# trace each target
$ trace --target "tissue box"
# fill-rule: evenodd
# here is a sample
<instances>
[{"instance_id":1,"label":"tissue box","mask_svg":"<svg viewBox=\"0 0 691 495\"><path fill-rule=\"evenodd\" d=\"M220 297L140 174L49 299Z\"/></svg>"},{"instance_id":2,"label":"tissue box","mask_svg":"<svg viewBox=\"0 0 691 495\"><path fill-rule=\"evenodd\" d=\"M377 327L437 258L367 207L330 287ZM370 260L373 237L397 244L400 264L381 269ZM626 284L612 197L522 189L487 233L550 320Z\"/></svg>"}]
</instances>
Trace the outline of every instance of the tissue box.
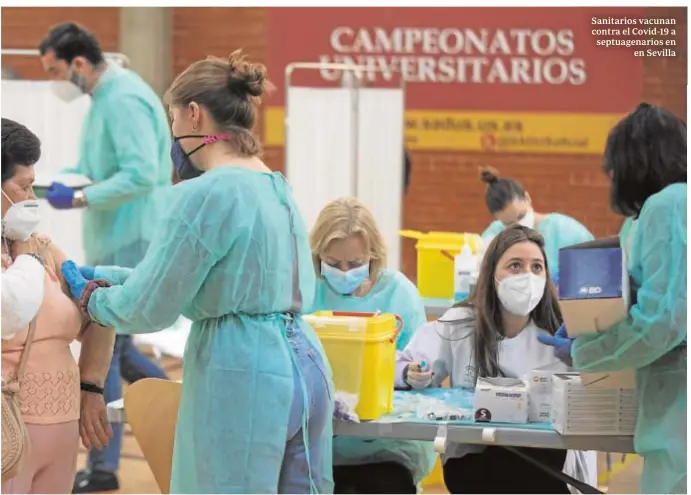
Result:
<instances>
[{"instance_id":1,"label":"tissue box","mask_svg":"<svg viewBox=\"0 0 691 495\"><path fill-rule=\"evenodd\" d=\"M553 363L553 364L535 369L528 373L526 379L528 391L529 407L528 421L535 423L547 423L551 422L552 397L552 382L554 373L563 373L567 371L568 367L562 363Z\"/></svg>"},{"instance_id":2,"label":"tissue box","mask_svg":"<svg viewBox=\"0 0 691 495\"><path fill-rule=\"evenodd\" d=\"M608 389L598 389L584 385L580 376L573 374L554 374L552 387L552 426L559 434L567 435L633 435L637 417L637 406L634 389L630 388Z\"/></svg>"},{"instance_id":3,"label":"tissue box","mask_svg":"<svg viewBox=\"0 0 691 495\"><path fill-rule=\"evenodd\" d=\"M521 379L507 378L478 378L474 398L474 418L476 422L524 423L528 422L528 392L526 384Z\"/></svg>"},{"instance_id":4,"label":"tissue box","mask_svg":"<svg viewBox=\"0 0 691 495\"><path fill-rule=\"evenodd\" d=\"M620 247L618 237L575 245L561 249L559 255L560 264L559 279L559 299L562 314L570 336L574 337L581 334L605 330L627 317L630 297L630 287L624 252Z\"/></svg>"}]
</instances>

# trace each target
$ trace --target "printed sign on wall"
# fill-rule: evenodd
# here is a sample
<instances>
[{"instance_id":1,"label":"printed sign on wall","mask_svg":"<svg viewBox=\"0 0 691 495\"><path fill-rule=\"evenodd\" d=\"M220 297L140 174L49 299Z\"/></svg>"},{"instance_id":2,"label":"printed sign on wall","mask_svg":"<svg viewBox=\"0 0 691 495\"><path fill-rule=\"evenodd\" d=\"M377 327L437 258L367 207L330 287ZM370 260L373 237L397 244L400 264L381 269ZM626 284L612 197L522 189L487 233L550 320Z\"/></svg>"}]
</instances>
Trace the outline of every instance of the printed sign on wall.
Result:
<instances>
[{"instance_id":1,"label":"printed sign on wall","mask_svg":"<svg viewBox=\"0 0 691 495\"><path fill-rule=\"evenodd\" d=\"M364 67L361 76L368 87L390 87L404 77L406 84L406 145L412 149L420 149L597 154L602 152L608 130L625 113L633 109L640 99L642 84L642 58L634 56L634 48L623 46L606 46L598 41L611 37L602 30L601 20L643 17L641 8L269 8L268 69L278 90L267 100L266 145L282 145L284 138L285 67L294 62L338 63ZM295 72L294 84L303 86L334 87L342 83L342 72L325 68L318 70Z\"/></svg>"}]
</instances>

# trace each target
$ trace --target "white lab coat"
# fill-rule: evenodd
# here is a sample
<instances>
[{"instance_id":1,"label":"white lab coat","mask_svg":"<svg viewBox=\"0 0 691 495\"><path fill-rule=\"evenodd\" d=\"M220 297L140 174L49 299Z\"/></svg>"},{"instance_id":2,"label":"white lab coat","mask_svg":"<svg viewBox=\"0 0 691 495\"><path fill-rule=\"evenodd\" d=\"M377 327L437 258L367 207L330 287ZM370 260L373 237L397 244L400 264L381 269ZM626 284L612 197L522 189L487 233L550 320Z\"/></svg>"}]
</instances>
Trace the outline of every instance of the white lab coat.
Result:
<instances>
[{"instance_id":1,"label":"white lab coat","mask_svg":"<svg viewBox=\"0 0 691 495\"><path fill-rule=\"evenodd\" d=\"M470 308L450 308L439 320L430 322L417 329L407 347L397 355L396 385L400 387L404 386L402 371L407 363L425 360L435 374L431 387L437 387L449 376L452 387L475 388L477 371L474 361L473 342L473 325L470 321L457 324L443 323L452 321L469 319L472 314ZM560 365L567 369L554 355L552 347L541 344L537 339L537 335L548 332L539 328L531 321L515 338L499 340L498 349L498 365L506 377L522 378L535 368L552 365L558 369ZM596 459L596 452L568 451L564 472L593 486L597 484ZM449 446L442 460L461 457L468 453L482 452L485 447L481 445L455 444Z\"/></svg>"},{"instance_id":2,"label":"white lab coat","mask_svg":"<svg viewBox=\"0 0 691 495\"><path fill-rule=\"evenodd\" d=\"M1 316L1 338L10 339L19 332L27 328L38 312L44 297L44 278L45 274L43 265L30 255L19 255L7 269L2 271Z\"/></svg>"}]
</instances>

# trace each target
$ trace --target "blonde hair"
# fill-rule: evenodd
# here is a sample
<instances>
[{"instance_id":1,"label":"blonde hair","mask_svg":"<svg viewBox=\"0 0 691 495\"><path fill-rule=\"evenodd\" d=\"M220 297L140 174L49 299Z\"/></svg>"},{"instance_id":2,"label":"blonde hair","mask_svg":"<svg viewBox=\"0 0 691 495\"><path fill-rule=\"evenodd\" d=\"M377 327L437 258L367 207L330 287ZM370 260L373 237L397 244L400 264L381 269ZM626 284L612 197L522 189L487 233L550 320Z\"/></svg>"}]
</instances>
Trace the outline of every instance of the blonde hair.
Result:
<instances>
[{"instance_id":1,"label":"blonde hair","mask_svg":"<svg viewBox=\"0 0 691 495\"><path fill-rule=\"evenodd\" d=\"M378 279L386 264L386 248L383 238L369 209L357 199L352 197L343 197L329 203L322 209L310 234L310 244L315 271L321 277L321 262L322 256L334 241L343 240L354 235L359 235L363 238L370 261L370 278L374 282Z\"/></svg>"}]
</instances>

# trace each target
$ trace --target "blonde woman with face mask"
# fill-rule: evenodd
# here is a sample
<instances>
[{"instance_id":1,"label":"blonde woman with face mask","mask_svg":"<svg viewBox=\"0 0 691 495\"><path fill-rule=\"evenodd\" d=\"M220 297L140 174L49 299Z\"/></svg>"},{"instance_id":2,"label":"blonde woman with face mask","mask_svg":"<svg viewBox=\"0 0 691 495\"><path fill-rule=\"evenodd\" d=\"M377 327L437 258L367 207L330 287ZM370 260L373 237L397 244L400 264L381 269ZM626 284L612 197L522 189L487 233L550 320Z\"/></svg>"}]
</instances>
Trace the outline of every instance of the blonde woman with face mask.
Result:
<instances>
[{"instance_id":1,"label":"blonde woman with face mask","mask_svg":"<svg viewBox=\"0 0 691 495\"><path fill-rule=\"evenodd\" d=\"M404 322L396 343L397 350L403 349L419 327L426 323L425 309L416 287L399 271L386 269L386 247L371 212L356 198L348 197L332 201L323 208L310 235L312 256L317 279L314 302L310 311L327 310L372 313L379 311L399 315ZM349 437L335 437L334 442L334 477L336 493L415 493L417 484L432 471L436 457L431 442Z\"/></svg>"},{"instance_id":2,"label":"blonde woman with face mask","mask_svg":"<svg viewBox=\"0 0 691 495\"><path fill-rule=\"evenodd\" d=\"M440 386L446 378L450 378L451 387L475 388L477 377L506 377L521 378L533 369L549 365L559 366L560 362L550 347L539 342L537 335L553 335L562 323L556 292L550 279L542 235L531 229L517 224L500 232L487 248L474 295L450 309L439 320L428 323L417 331L409 344L397 358L396 386L417 389ZM510 493L525 494L548 493L570 493L566 483L549 476L513 453L496 446L456 445L444 455L444 477L447 488L451 493ZM563 450L520 448L543 465L559 471L564 468L568 452ZM594 477L588 475L584 454L572 452L570 457L580 460L569 462L569 474L586 482L594 483ZM499 467L502 476L486 476ZM428 363L425 369L420 368L423 361Z\"/></svg>"},{"instance_id":3,"label":"blonde woman with face mask","mask_svg":"<svg viewBox=\"0 0 691 495\"><path fill-rule=\"evenodd\" d=\"M114 330L105 328L92 329L89 321L83 320L77 304L71 300L59 272L65 257L58 247L36 233L40 218L39 206L33 191L34 172L33 165L40 159L40 140L27 127L8 119L2 119L2 202L3 328L5 323L5 307L15 305L15 325L25 324L16 335L2 341L2 387L18 379L20 409L28 430L31 447L26 462L15 477L2 480L2 493L71 493L76 467L79 436L86 447L93 445L100 449L109 442L110 431L103 396L97 391L103 386L114 342ZM27 301L19 300L18 291L5 292L6 276L24 268L34 271L35 266L24 261L30 256L45 268L27 276L34 280L39 273L43 280L33 289L37 293ZM32 343L23 375L17 376L19 361L27 345L28 323L36 317ZM83 342L79 365L70 352L70 343L78 338Z\"/></svg>"}]
</instances>

